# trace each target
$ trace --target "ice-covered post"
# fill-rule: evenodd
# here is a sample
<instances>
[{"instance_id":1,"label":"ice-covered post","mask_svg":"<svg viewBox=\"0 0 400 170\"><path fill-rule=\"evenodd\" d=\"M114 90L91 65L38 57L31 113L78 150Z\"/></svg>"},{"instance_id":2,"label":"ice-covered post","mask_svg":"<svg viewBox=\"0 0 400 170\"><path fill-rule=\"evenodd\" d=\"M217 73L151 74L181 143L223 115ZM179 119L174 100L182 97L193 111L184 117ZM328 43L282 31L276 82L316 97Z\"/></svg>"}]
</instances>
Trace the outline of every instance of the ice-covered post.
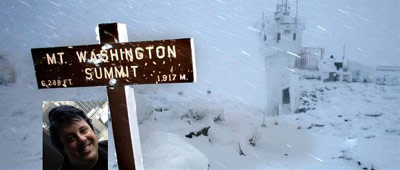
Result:
<instances>
[{"instance_id":1,"label":"ice-covered post","mask_svg":"<svg viewBox=\"0 0 400 170\"><path fill-rule=\"evenodd\" d=\"M34 63L38 87L39 89L96 86L107 86L107 90L111 113L111 117L115 144L119 169L124 170L128 170L143 169L137 120L135 99L133 88L124 85L145 84L174 83L195 82L196 78L195 69L194 50L193 39L189 38L179 39L136 42L128 42L127 31L125 24L116 23L98 24L97 34L101 44L76 46L55 47L47 48L33 48L31 51Z\"/></svg>"},{"instance_id":2,"label":"ice-covered post","mask_svg":"<svg viewBox=\"0 0 400 170\"><path fill-rule=\"evenodd\" d=\"M129 88L129 86L121 86L117 84L116 79L110 79L109 87L107 85L107 91L111 115L112 127L116 152L119 170L134 170L136 169L140 170L144 169L143 164L140 143L139 131L137 121L136 106L134 92L133 88ZM100 43L100 44L124 42L128 41L126 25L119 23L110 23L108 24L99 24L96 30Z\"/></svg>"}]
</instances>

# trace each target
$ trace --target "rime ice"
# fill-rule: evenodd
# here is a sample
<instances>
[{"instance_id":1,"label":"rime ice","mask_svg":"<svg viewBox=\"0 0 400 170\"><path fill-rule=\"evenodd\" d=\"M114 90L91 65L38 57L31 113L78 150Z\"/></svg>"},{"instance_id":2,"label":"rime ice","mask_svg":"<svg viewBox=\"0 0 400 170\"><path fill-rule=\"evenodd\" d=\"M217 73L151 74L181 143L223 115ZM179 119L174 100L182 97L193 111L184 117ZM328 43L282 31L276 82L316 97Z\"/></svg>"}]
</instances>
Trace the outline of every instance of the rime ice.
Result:
<instances>
[{"instance_id":1,"label":"rime ice","mask_svg":"<svg viewBox=\"0 0 400 170\"><path fill-rule=\"evenodd\" d=\"M117 80L113 78L111 80L110 78L109 84L110 86L114 86L116 84Z\"/></svg>"}]
</instances>

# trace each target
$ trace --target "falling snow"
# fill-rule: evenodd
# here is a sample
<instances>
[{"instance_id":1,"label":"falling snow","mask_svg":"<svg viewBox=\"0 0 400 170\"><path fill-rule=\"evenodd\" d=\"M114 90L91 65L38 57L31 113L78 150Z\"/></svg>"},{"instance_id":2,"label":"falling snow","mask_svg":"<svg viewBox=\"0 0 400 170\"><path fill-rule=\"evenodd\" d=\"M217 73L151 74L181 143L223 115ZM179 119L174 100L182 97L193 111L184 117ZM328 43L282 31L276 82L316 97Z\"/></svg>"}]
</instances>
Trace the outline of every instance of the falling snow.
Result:
<instances>
[{"instance_id":1,"label":"falling snow","mask_svg":"<svg viewBox=\"0 0 400 170\"><path fill-rule=\"evenodd\" d=\"M318 28L323 31L326 31L326 28L324 28L318 25L317 28Z\"/></svg>"}]
</instances>

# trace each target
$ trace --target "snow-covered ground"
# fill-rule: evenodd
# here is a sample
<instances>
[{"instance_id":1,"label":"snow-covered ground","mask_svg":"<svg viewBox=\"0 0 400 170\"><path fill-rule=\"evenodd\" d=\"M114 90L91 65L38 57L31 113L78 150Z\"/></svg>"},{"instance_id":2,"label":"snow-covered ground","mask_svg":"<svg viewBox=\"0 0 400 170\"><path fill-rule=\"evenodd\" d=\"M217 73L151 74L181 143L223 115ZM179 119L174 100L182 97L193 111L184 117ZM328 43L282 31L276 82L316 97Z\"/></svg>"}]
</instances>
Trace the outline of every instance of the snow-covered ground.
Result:
<instances>
[{"instance_id":1,"label":"snow-covered ground","mask_svg":"<svg viewBox=\"0 0 400 170\"><path fill-rule=\"evenodd\" d=\"M153 103L153 105L141 111L140 131L145 151L151 149L145 147L151 147L160 151L154 154L166 152L170 149L146 145L149 141L149 134L160 131L177 135L176 137L194 146L208 158L210 169L363 169L398 169L400 165L400 86L380 86L372 84L332 82L327 84L316 80L301 80L302 98L301 113L284 115L273 117L266 117L265 121L266 127L262 127L263 119L262 112L250 108L242 109L233 103L224 105L220 103L201 99L185 102L175 102L158 96L158 92L138 95L139 106L146 103ZM166 160L154 159L154 155L144 155L145 167L155 162ZM204 129L208 129L206 134L202 133L197 137L193 136L187 137L192 132L196 134ZM169 94L178 100L187 96L178 94Z\"/></svg>"},{"instance_id":2,"label":"snow-covered ground","mask_svg":"<svg viewBox=\"0 0 400 170\"><path fill-rule=\"evenodd\" d=\"M265 118L265 127L262 127L263 121L263 111L243 107L238 103L228 103L213 100L211 91L203 98L196 98L185 90L172 91L167 87L161 86L149 91L145 88L136 91L136 99L138 108L139 124L145 168L150 169L160 169L161 164L170 169L237 169L360 169L364 168L373 169L398 169L400 165L400 86L380 86L372 84L331 82L326 84L316 80L300 80L302 95L300 113ZM48 98L47 91L17 89L10 86L0 86L0 92L3 97L0 106L3 112L0 117L2 121L1 128L1 169L41 169L41 117L32 109L41 104L41 99ZM74 90L57 94L52 97L53 100L73 100L79 98L95 99L103 97L97 92L103 90L95 88L94 93L87 87L87 94L74 94ZM29 100L22 105L18 105L23 99Z\"/></svg>"}]
</instances>

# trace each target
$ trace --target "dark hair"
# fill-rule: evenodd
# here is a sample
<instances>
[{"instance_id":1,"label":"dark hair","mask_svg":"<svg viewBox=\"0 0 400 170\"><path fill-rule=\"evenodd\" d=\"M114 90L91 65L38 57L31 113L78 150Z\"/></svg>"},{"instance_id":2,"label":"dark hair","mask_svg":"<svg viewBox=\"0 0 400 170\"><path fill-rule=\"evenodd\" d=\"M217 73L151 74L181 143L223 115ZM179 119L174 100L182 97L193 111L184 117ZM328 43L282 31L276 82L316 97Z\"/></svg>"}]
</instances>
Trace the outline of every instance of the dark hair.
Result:
<instances>
[{"instance_id":1,"label":"dark hair","mask_svg":"<svg viewBox=\"0 0 400 170\"><path fill-rule=\"evenodd\" d=\"M65 125L71 124L75 122L77 122L81 120L85 120L91 128L93 131L94 129L90 119L89 120L85 113L81 110L72 106L66 105L62 105L52 109L49 113L50 130L50 134L52 143L60 152L61 153L63 153L63 146L60 140L60 131L63 127Z\"/></svg>"}]
</instances>

